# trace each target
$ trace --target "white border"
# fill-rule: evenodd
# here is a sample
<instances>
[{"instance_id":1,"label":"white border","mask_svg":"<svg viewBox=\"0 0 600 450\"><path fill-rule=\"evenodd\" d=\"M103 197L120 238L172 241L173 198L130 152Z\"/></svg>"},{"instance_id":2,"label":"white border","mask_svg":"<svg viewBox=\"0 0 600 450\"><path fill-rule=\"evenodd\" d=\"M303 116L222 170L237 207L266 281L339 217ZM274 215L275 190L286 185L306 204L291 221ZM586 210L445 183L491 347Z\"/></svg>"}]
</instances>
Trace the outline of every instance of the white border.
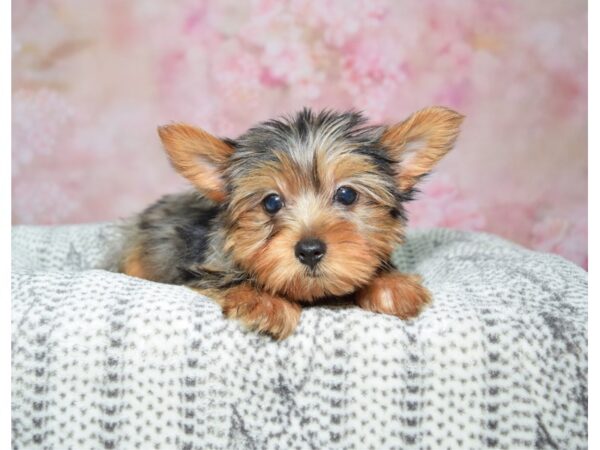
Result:
<instances>
[{"instance_id":1,"label":"white border","mask_svg":"<svg viewBox=\"0 0 600 450\"><path fill-rule=\"evenodd\" d=\"M0 354L2 365L0 372L1 393L0 402L0 448L11 448L11 377L11 325L10 266L11 256L10 252L11 214L11 178L10 174L11 160L11 139L10 135L11 123L11 2L0 2L0 78L2 93L0 111L0 134L2 154L0 165L0 181L2 185L0 189L0 208L2 219L0 223L2 230L0 244L0 259L2 279L0 283L0 304L2 309L0 313Z\"/></svg>"},{"instance_id":2,"label":"white border","mask_svg":"<svg viewBox=\"0 0 600 450\"><path fill-rule=\"evenodd\" d=\"M598 410L595 402L598 398L598 362L595 343L599 342L599 329L595 326L598 315L598 304L594 301L598 296L598 280L593 276L598 274L598 251L600 242L597 232L600 225L599 216L598 199L597 195L600 191L600 184L598 178L598 148L600 144L598 122L600 115L598 110L599 102L598 82L600 75L598 56L598 47L600 36L598 31L599 19L598 12L600 11L598 1L590 1L588 5L588 60L589 64L588 77L588 177L588 237L589 247L588 269L589 275L588 308L588 342L589 356L588 397L589 413L588 417L589 443L588 448L599 448L600 442L596 426L598 422Z\"/></svg>"}]
</instances>

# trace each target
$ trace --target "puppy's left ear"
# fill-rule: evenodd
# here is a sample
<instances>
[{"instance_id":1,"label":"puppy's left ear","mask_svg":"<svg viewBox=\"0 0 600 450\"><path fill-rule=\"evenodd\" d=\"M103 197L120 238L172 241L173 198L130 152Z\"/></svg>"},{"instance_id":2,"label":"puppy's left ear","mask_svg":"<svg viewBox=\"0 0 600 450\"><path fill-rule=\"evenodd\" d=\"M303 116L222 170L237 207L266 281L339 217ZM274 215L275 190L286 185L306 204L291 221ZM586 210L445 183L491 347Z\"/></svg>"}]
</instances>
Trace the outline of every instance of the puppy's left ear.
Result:
<instances>
[{"instance_id":1,"label":"puppy's left ear","mask_svg":"<svg viewBox=\"0 0 600 450\"><path fill-rule=\"evenodd\" d=\"M388 127L382 135L381 142L387 150L392 160L396 162L396 172L397 182L400 188L405 191L411 190L421 177L429 173L433 167L447 152L451 150L458 135L460 125L465 117L460 114L447 108L438 106L424 109L415 113L403 122Z\"/></svg>"},{"instance_id":2,"label":"puppy's left ear","mask_svg":"<svg viewBox=\"0 0 600 450\"><path fill-rule=\"evenodd\" d=\"M193 183L195 187L207 197L217 202L223 201L227 196L223 173L230 157L235 149L228 143L198 128L185 124L177 123L157 128L166 151L173 166L179 173Z\"/></svg>"}]
</instances>

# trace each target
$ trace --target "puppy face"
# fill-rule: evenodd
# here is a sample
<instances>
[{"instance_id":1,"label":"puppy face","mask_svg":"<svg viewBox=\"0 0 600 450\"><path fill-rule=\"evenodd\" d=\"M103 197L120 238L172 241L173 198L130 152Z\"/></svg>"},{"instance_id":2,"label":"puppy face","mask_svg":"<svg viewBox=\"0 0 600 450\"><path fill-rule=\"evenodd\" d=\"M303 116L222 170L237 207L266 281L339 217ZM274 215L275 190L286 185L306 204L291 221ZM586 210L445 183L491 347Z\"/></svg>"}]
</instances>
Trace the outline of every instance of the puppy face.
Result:
<instances>
[{"instance_id":1,"label":"puppy face","mask_svg":"<svg viewBox=\"0 0 600 450\"><path fill-rule=\"evenodd\" d=\"M293 299L308 301L327 296L345 295L368 283L388 259L395 245L402 240L405 220L403 203L410 199L415 185L452 146L457 135L462 116L444 108L429 108L415 114L404 122L388 127L366 127L361 114L324 112L317 114L305 110L291 118L266 122L250 130L234 141L218 139L188 125L173 125L161 128L159 132L175 168L194 183L202 193L225 206L225 248L240 267L252 276L262 289Z\"/></svg>"}]
</instances>

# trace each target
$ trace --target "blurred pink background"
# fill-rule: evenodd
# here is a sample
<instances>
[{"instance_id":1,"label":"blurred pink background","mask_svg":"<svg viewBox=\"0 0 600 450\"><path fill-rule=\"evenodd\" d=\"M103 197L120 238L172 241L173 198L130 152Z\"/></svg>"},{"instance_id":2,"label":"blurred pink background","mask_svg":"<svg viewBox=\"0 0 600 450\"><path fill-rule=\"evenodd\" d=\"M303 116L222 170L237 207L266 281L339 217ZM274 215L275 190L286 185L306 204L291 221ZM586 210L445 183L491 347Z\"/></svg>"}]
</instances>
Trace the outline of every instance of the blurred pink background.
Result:
<instances>
[{"instance_id":1,"label":"blurred pink background","mask_svg":"<svg viewBox=\"0 0 600 450\"><path fill-rule=\"evenodd\" d=\"M587 4L584 0L346 1L156 1L13 0L13 78L12 223L50 224L113 220L134 213L163 194L186 187L170 168L156 136L156 126L171 121L187 121L223 136L234 137L255 122L305 106L361 109L379 124L401 120L415 110L435 103L455 108L467 116L458 145L423 187L423 194L411 206L412 227L438 226L493 232L534 249L558 253L587 268Z\"/></svg>"}]
</instances>

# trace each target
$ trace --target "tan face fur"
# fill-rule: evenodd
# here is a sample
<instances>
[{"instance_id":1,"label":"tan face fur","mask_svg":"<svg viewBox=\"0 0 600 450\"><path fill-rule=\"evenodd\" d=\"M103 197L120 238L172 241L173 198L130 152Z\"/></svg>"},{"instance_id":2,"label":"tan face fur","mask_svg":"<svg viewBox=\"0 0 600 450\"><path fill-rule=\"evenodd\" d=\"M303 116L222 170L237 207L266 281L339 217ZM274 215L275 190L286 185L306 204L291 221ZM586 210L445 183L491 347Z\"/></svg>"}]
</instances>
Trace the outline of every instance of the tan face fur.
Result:
<instances>
[{"instance_id":1,"label":"tan face fur","mask_svg":"<svg viewBox=\"0 0 600 450\"><path fill-rule=\"evenodd\" d=\"M393 203L386 190L374 183L368 184L369 175L375 176L376 169L366 158L339 150L334 157L325 150L316 149L315 155L324 162L318 165L317 175L310 173L288 154L280 154L280 161L272 166L259 168L239 183L239 193L254 192L251 197L238 200L235 195L232 202L234 222L226 239L226 249L231 251L235 260L246 270L255 276L263 288L291 298L309 300L329 295L339 296L350 293L358 286L368 282L382 261L387 259L394 245L401 237L402 224L391 216L389 211ZM326 244L327 250L323 260L312 270L295 258L294 247L302 238L318 238ZM339 186L350 186L359 193L355 204L346 206L334 201L334 195ZM284 201L284 207L275 215L268 214L261 206L262 198L271 193L278 193Z\"/></svg>"}]
</instances>

